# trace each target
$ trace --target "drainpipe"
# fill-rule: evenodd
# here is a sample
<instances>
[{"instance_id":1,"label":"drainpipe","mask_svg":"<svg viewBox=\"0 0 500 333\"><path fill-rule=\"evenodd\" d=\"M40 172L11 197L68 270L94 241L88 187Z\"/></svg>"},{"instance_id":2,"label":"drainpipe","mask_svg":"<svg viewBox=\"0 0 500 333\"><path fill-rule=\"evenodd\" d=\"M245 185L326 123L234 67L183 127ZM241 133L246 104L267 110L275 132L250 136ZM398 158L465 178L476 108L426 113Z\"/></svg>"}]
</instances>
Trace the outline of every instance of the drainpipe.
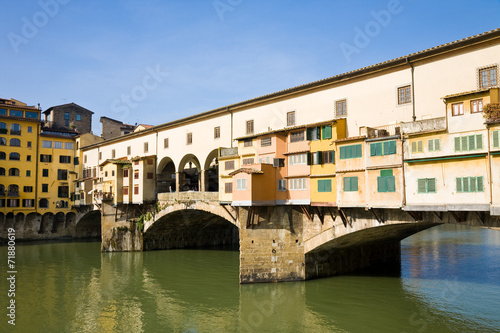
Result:
<instances>
[{"instance_id":1,"label":"drainpipe","mask_svg":"<svg viewBox=\"0 0 500 333\"><path fill-rule=\"evenodd\" d=\"M41 125L39 122L37 125L37 134L35 156L35 204L34 202L35 208L35 212L38 213L38 207L39 209L38 200L38 177L39 157L40 159L39 152L39 140L41 133Z\"/></svg>"},{"instance_id":2,"label":"drainpipe","mask_svg":"<svg viewBox=\"0 0 500 333\"><path fill-rule=\"evenodd\" d=\"M415 94L414 75L414 69L413 65L410 61L409 57L406 58L406 63L410 66L411 72L411 83L412 101L412 105L413 113L412 117L413 121L416 121L415 104Z\"/></svg>"},{"instance_id":3,"label":"drainpipe","mask_svg":"<svg viewBox=\"0 0 500 333\"><path fill-rule=\"evenodd\" d=\"M492 200L492 179L491 160L490 140L490 126L487 125L487 132L488 152L488 161L489 181L489 185L490 197L489 201L490 205L490 210L493 203Z\"/></svg>"},{"instance_id":4,"label":"drainpipe","mask_svg":"<svg viewBox=\"0 0 500 333\"><path fill-rule=\"evenodd\" d=\"M401 150L402 158L402 174L403 198L403 207L407 206L406 205L406 187L405 174L405 170L404 163L405 165L404 154L404 146L405 138L403 134L401 134L402 152Z\"/></svg>"}]
</instances>

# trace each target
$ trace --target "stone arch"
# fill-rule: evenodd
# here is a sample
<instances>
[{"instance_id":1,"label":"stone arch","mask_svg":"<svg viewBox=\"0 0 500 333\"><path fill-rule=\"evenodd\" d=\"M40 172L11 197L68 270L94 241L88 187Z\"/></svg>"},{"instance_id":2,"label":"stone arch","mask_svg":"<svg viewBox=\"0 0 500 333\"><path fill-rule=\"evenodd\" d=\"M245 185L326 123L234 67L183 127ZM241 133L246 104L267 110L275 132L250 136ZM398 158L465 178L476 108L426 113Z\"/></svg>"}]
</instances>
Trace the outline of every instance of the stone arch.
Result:
<instances>
[{"instance_id":1,"label":"stone arch","mask_svg":"<svg viewBox=\"0 0 500 333\"><path fill-rule=\"evenodd\" d=\"M9 227L10 228L14 228L15 221L15 217L13 213L11 212L7 212L9 213L5 214L5 218L2 231L7 231Z\"/></svg>"},{"instance_id":2,"label":"stone arch","mask_svg":"<svg viewBox=\"0 0 500 333\"><path fill-rule=\"evenodd\" d=\"M41 218L42 218L41 214L37 213L29 213L26 217L25 221L25 225L24 227L26 232L29 233L35 233L39 231L40 230Z\"/></svg>"},{"instance_id":3,"label":"stone arch","mask_svg":"<svg viewBox=\"0 0 500 333\"><path fill-rule=\"evenodd\" d=\"M15 227L14 227L16 231L19 231L24 230L25 220L25 214L23 213L17 213L15 217Z\"/></svg>"},{"instance_id":4,"label":"stone arch","mask_svg":"<svg viewBox=\"0 0 500 333\"><path fill-rule=\"evenodd\" d=\"M53 229L54 214L49 212L47 213L43 214L40 225L39 234L48 233Z\"/></svg>"},{"instance_id":5,"label":"stone arch","mask_svg":"<svg viewBox=\"0 0 500 333\"><path fill-rule=\"evenodd\" d=\"M74 212L70 212L66 214L66 219L65 221L66 227L75 226L76 224L76 214Z\"/></svg>"},{"instance_id":6,"label":"stone arch","mask_svg":"<svg viewBox=\"0 0 500 333\"><path fill-rule=\"evenodd\" d=\"M101 236L101 212L98 210L91 210L80 217L76 223L75 229L75 233L78 238L96 238Z\"/></svg>"},{"instance_id":7,"label":"stone arch","mask_svg":"<svg viewBox=\"0 0 500 333\"><path fill-rule=\"evenodd\" d=\"M176 175L176 169L175 164L170 157L163 157L159 163L157 169L157 193L173 192L177 192L175 179Z\"/></svg>"},{"instance_id":8,"label":"stone arch","mask_svg":"<svg viewBox=\"0 0 500 333\"><path fill-rule=\"evenodd\" d=\"M213 149L208 155L205 162L203 173L204 171L205 191L216 192L218 191L219 184L218 180L219 176L218 149Z\"/></svg>"},{"instance_id":9,"label":"stone arch","mask_svg":"<svg viewBox=\"0 0 500 333\"><path fill-rule=\"evenodd\" d=\"M197 157L193 154L186 154L181 160L178 167L179 183L179 192L184 191L199 191L201 187L201 179L200 174L202 170L201 165Z\"/></svg>"},{"instance_id":10,"label":"stone arch","mask_svg":"<svg viewBox=\"0 0 500 333\"><path fill-rule=\"evenodd\" d=\"M169 213L163 214L146 228L144 234L144 250L190 248L221 246L226 246L234 249L239 246L239 232L236 224L221 216L214 211L203 210L201 206L196 209L191 208L175 209L176 208L165 210Z\"/></svg>"},{"instance_id":11,"label":"stone arch","mask_svg":"<svg viewBox=\"0 0 500 333\"><path fill-rule=\"evenodd\" d=\"M5 230L2 228L4 228L6 216L5 215L3 212L0 212L0 230Z\"/></svg>"},{"instance_id":12,"label":"stone arch","mask_svg":"<svg viewBox=\"0 0 500 333\"><path fill-rule=\"evenodd\" d=\"M65 213L61 212L59 212L55 214L53 221L53 226L51 232L54 233L60 233L64 230L65 226Z\"/></svg>"}]
</instances>

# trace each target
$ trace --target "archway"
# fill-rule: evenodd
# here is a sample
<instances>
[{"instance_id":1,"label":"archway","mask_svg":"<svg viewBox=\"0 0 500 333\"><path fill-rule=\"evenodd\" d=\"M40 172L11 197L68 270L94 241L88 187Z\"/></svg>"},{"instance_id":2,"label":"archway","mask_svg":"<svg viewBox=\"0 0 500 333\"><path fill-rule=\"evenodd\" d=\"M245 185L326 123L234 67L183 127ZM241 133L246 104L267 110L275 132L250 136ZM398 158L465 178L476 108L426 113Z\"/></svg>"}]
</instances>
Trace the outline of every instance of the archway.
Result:
<instances>
[{"instance_id":1,"label":"archway","mask_svg":"<svg viewBox=\"0 0 500 333\"><path fill-rule=\"evenodd\" d=\"M175 192L177 191L176 187L175 170L175 165L173 161L170 157L164 157L158 165L157 172L157 193Z\"/></svg>"},{"instance_id":2,"label":"archway","mask_svg":"<svg viewBox=\"0 0 500 333\"><path fill-rule=\"evenodd\" d=\"M11 212L10 212L6 214L6 216L3 230L6 231L9 229L7 228L14 228L15 218L14 214Z\"/></svg>"},{"instance_id":3,"label":"archway","mask_svg":"<svg viewBox=\"0 0 500 333\"><path fill-rule=\"evenodd\" d=\"M191 248L222 246L234 249L239 248L239 231L237 226L220 216L201 210L188 209L175 211L166 215L161 218L148 228L144 234L144 250Z\"/></svg>"},{"instance_id":4,"label":"archway","mask_svg":"<svg viewBox=\"0 0 500 333\"><path fill-rule=\"evenodd\" d=\"M15 227L14 227L16 231L19 231L24 230L25 218L25 214L23 213L17 213L15 217Z\"/></svg>"},{"instance_id":5,"label":"archway","mask_svg":"<svg viewBox=\"0 0 500 333\"><path fill-rule=\"evenodd\" d=\"M75 229L75 238L100 238L101 234L101 212L98 210L92 210L87 213L80 218L77 222Z\"/></svg>"},{"instance_id":6,"label":"archway","mask_svg":"<svg viewBox=\"0 0 500 333\"><path fill-rule=\"evenodd\" d=\"M213 149L206 158L204 170L205 174L205 191L216 192L218 191L219 181L218 183L219 177L218 149Z\"/></svg>"},{"instance_id":7,"label":"archway","mask_svg":"<svg viewBox=\"0 0 500 333\"><path fill-rule=\"evenodd\" d=\"M70 227L71 226L75 226L76 222L76 214L74 212L70 212L66 214L66 228Z\"/></svg>"},{"instance_id":8,"label":"archway","mask_svg":"<svg viewBox=\"0 0 500 333\"><path fill-rule=\"evenodd\" d=\"M201 169L201 165L198 159L195 155L191 154L186 154L182 159L179 165L179 191L200 191L201 187L201 179L200 175Z\"/></svg>"},{"instance_id":9,"label":"archway","mask_svg":"<svg viewBox=\"0 0 500 333\"><path fill-rule=\"evenodd\" d=\"M54 217L53 213L45 213L42 217L40 225L39 234L48 233L52 230Z\"/></svg>"},{"instance_id":10,"label":"archway","mask_svg":"<svg viewBox=\"0 0 500 333\"><path fill-rule=\"evenodd\" d=\"M26 221L24 227L27 233L37 233L40 229L40 225L42 216L40 214L36 213L29 213L26 217Z\"/></svg>"},{"instance_id":11,"label":"archway","mask_svg":"<svg viewBox=\"0 0 500 333\"><path fill-rule=\"evenodd\" d=\"M65 220L65 214L62 212L58 212L54 217L52 232L53 233L60 233L64 230Z\"/></svg>"}]
</instances>

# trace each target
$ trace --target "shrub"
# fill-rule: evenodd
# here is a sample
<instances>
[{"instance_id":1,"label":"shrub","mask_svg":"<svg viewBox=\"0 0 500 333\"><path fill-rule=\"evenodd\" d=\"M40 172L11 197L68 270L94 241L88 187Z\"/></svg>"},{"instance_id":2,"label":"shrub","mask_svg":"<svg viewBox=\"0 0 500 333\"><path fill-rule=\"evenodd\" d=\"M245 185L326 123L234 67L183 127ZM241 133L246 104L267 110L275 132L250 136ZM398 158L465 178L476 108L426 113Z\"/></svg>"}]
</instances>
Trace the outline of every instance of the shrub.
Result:
<instances>
[{"instance_id":1,"label":"shrub","mask_svg":"<svg viewBox=\"0 0 500 333\"><path fill-rule=\"evenodd\" d=\"M500 120L500 103L488 103L490 104L486 104L483 108L483 117L490 121Z\"/></svg>"}]
</instances>

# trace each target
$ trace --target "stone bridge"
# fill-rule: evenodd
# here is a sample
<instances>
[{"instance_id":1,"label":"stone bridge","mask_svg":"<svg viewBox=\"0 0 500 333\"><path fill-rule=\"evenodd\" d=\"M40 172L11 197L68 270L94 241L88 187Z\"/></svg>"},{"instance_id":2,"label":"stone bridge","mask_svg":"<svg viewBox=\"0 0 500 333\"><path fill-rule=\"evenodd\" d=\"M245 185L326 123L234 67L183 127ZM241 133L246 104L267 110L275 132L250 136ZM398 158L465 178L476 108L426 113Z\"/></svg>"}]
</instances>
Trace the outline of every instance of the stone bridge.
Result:
<instances>
[{"instance_id":1,"label":"stone bridge","mask_svg":"<svg viewBox=\"0 0 500 333\"><path fill-rule=\"evenodd\" d=\"M408 212L397 209L366 209L358 208L344 209L304 206L270 206L236 207L220 204L214 193L187 192L174 197L169 194L160 195L156 206L151 206L149 219L144 221L143 233L138 230L137 223L129 221L118 221L106 222L106 218L116 218L116 212L103 216L103 251L134 251L222 246L240 250L240 283L291 281L304 280L374 269L400 269L400 240L425 229L445 223L459 223L474 226L499 226L500 222L497 217L471 212L442 212L438 214L431 212Z\"/></svg>"}]
</instances>

